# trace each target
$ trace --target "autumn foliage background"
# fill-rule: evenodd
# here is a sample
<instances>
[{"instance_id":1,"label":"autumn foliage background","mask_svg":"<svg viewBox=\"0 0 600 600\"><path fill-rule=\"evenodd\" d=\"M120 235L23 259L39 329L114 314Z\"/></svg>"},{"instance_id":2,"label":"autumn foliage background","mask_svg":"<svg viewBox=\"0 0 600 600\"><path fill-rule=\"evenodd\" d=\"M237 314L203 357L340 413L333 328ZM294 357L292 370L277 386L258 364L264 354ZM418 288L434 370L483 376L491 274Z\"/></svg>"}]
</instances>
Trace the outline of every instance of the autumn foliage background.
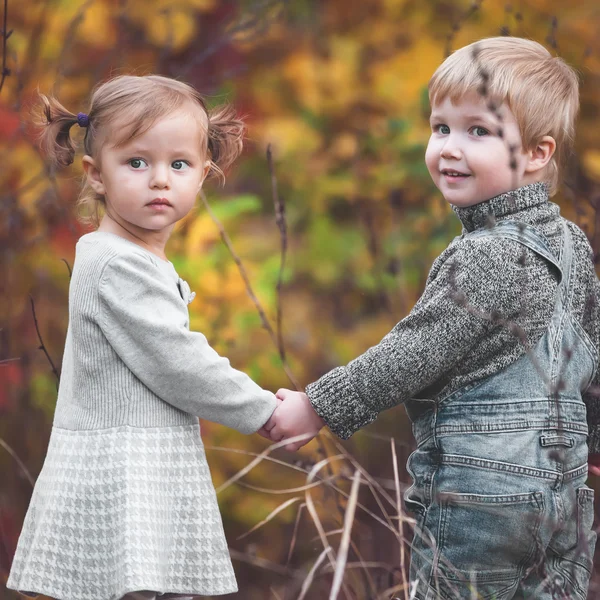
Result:
<instances>
[{"instance_id":1,"label":"autumn foliage background","mask_svg":"<svg viewBox=\"0 0 600 600\"><path fill-rule=\"evenodd\" d=\"M316 1L121 0L11 0L5 3L9 36L4 41L0 110L1 361L0 366L0 598L17 598L4 586L34 481L43 465L57 394L57 381L49 357L59 371L67 325L69 273L77 240L85 231L75 220L74 208L82 173L79 158L67 171L53 172L36 146L31 113L37 90L55 94L72 112L87 111L89 92L98 81L118 73L158 73L187 80L215 103L231 100L248 121L248 138L244 155L230 171L225 187L205 187L211 208L231 240L230 248L222 241L219 227L201 203L176 231L167 248L170 259L198 296L190 306L191 328L204 332L213 346L266 388L292 387L277 344L265 328L232 252L236 255L276 334L279 306L287 370L303 386L376 344L411 308L422 291L431 262L461 229L458 221L431 182L422 159L429 134L426 85L430 76L449 51L483 37L505 34L532 37L563 57L581 73L581 106L576 148L565 185L556 198L564 215L584 228L597 254L600 250L600 150L598 139L600 100L600 12L594 0L476 0L332 0ZM397 498L410 479L403 468L412 446L409 423L401 406L343 444L325 434L294 456L279 448L246 473L238 473L268 446L261 437L246 437L212 423L203 423L203 433L243 599L328 598L349 499L357 500L341 598L388 598L401 587L410 528ZM360 492L351 494L351 478L361 470ZM288 251L278 295L282 243ZM275 221L277 199L285 207L284 221ZM239 538L272 514L272 518L250 534ZM321 459L314 472L307 491L307 474Z\"/></svg>"}]
</instances>

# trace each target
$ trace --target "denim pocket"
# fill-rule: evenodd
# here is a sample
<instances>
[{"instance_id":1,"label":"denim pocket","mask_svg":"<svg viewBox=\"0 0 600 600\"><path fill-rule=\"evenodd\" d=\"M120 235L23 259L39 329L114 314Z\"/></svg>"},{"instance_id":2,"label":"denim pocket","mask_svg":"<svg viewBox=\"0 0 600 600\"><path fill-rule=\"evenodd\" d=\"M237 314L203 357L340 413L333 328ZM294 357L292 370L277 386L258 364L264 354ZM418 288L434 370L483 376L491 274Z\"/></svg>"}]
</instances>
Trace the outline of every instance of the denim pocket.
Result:
<instances>
[{"instance_id":1,"label":"denim pocket","mask_svg":"<svg viewBox=\"0 0 600 600\"><path fill-rule=\"evenodd\" d=\"M441 507L438 546L437 568L441 598L469 597L475 591L480 598L510 598L523 572L523 567L529 563L539 547L538 535L543 513L543 494L539 492L507 495L488 495L453 493L440 493Z\"/></svg>"},{"instance_id":2,"label":"denim pocket","mask_svg":"<svg viewBox=\"0 0 600 600\"><path fill-rule=\"evenodd\" d=\"M574 547L563 553L558 562L557 570L564 579L563 586L582 600L587 599L587 591L593 566L593 557L596 540L596 534L593 529L594 511L594 490L587 487L581 487L576 490L576 513L577 541Z\"/></svg>"}]
</instances>

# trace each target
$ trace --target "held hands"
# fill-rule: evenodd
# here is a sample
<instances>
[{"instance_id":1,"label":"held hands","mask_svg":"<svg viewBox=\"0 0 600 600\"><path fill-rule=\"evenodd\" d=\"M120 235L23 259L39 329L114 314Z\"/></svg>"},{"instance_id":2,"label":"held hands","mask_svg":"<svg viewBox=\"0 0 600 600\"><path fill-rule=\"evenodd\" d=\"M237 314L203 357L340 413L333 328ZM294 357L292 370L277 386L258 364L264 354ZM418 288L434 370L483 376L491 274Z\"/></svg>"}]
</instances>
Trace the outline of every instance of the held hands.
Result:
<instances>
[{"instance_id":1,"label":"held hands","mask_svg":"<svg viewBox=\"0 0 600 600\"><path fill-rule=\"evenodd\" d=\"M301 435L306 435L305 439L298 440L285 446L288 451L295 451L313 439L325 424L315 411L306 394L286 389L281 389L276 392L277 404L276 409L270 418L258 432L262 436L272 441L277 442Z\"/></svg>"}]
</instances>

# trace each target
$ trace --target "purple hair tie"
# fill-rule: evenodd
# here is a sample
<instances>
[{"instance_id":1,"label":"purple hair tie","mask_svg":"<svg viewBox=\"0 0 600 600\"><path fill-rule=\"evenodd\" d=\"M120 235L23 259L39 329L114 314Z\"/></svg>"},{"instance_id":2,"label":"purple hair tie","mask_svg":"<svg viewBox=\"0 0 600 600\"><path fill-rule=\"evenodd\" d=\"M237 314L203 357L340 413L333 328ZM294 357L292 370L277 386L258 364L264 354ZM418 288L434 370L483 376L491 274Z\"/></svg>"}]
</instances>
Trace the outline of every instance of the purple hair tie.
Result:
<instances>
[{"instance_id":1,"label":"purple hair tie","mask_svg":"<svg viewBox=\"0 0 600 600\"><path fill-rule=\"evenodd\" d=\"M77 121L80 127L88 127L89 123L89 119L88 115L80 111L77 115Z\"/></svg>"}]
</instances>

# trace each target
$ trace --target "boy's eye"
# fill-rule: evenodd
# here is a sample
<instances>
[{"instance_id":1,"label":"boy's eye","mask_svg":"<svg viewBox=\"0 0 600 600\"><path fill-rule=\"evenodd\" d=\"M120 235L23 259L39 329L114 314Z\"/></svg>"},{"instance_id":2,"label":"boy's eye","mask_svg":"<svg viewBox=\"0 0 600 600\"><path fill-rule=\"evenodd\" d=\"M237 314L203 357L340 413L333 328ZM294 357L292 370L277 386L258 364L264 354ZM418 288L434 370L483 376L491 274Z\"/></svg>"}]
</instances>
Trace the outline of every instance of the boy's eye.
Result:
<instances>
[{"instance_id":1,"label":"boy's eye","mask_svg":"<svg viewBox=\"0 0 600 600\"><path fill-rule=\"evenodd\" d=\"M443 124L439 124L434 126L434 131L438 132L438 133L446 135L450 133L450 129L447 125Z\"/></svg>"},{"instance_id":2,"label":"boy's eye","mask_svg":"<svg viewBox=\"0 0 600 600\"><path fill-rule=\"evenodd\" d=\"M175 160L177 161L173 161L172 166L175 170L185 170L188 166L189 168L189 163L186 162L188 161L180 160Z\"/></svg>"},{"instance_id":3,"label":"boy's eye","mask_svg":"<svg viewBox=\"0 0 600 600\"><path fill-rule=\"evenodd\" d=\"M133 169L139 169L143 166L145 165L147 166L146 162L142 159L136 158L132 159L131 158L128 162Z\"/></svg>"},{"instance_id":4,"label":"boy's eye","mask_svg":"<svg viewBox=\"0 0 600 600\"><path fill-rule=\"evenodd\" d=\"M488 130L482 127L478 126L475 126L472 131L475 136L477 137L481 137L485 136L489 134Z\"/></svg>"}]
</instances>

